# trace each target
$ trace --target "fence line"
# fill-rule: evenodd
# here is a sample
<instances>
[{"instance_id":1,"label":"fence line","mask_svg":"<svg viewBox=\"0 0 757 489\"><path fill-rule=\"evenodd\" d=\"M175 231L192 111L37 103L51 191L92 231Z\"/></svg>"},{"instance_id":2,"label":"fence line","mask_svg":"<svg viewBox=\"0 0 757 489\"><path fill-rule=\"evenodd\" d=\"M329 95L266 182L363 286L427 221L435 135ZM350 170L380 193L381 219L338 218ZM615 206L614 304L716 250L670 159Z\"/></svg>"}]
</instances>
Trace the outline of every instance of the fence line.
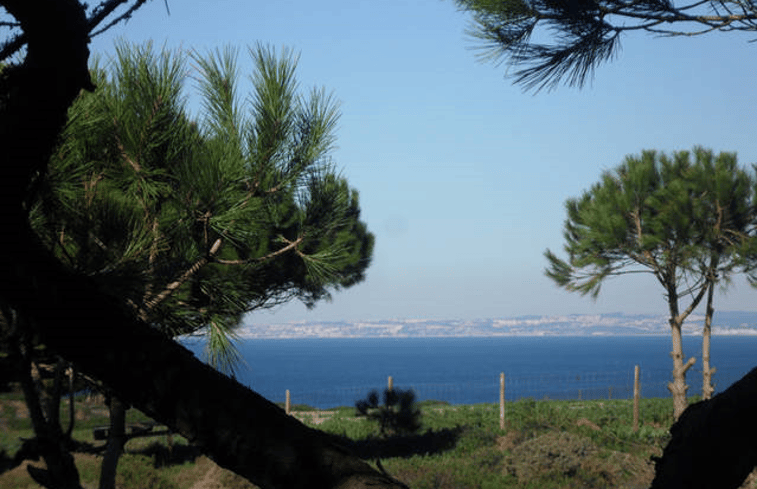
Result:
<instances>
[{"instance_id":1,"label":"fence line","mask_svg":"<svg viewBox=\"0 0 757 489\"><path fill-rule=\"evenodd\" d=\"M655 398L671 397L666 385L671 378L670 369L648 370L630 370L603 372L583 372L578 374L558 373L535 375L507 375L506 391L500 387L502 380L493 375L487 380L472 380L455 383L446 382L428 383L397 383L391 375L387 379L387 386L414 390L417 400L435 400L458 404L496 403L499 396L505 403L523 398L566 400L618 399ZM275 401L324 408L343 406L353 406L358 399L363 399L371 389L381 390L381 386L368 387L364 385L298 392L289 388L281 391L286 397L281 399L274 395L268 397ZM722 391L744 373L735 369L719 368L715 378L715 393ZM701 390L701 371L691 369L686 377L690 395L697 395Z\"/></svg>"}]
</instances>

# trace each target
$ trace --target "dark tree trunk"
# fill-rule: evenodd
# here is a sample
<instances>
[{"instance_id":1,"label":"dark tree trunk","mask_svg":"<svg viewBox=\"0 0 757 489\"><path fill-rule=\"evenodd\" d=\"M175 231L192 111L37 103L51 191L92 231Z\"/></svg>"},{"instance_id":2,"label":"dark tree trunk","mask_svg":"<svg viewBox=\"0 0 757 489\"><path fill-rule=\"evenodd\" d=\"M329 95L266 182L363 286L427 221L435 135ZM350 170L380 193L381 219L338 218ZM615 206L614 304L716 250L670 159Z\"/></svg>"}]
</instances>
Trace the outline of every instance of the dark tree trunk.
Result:
<instances>
[{"instance_id":1,"label":"dark tree trunk","mask_svg":"<svg viewBox=\"0 0 757 489\"><path fill-rule=\"evenodd\" d=\"M693 404L687 408L670 430L672 438L665 448L662 457L656 460L655 476L651 489L737 489L757 464L757 422L755 416L757 412L757 369L754 369L726 390L710 399Z\"/></svg>"},{"instance_id":2,"label":"dark tree trunk","mask_svg":"<svg viewBox=\"0 0 757 489\"><path fill-rule=\"evenodd\" d=\"M683 360L684 356L682 342L682 325L688 313L683 314L679 314L677 300L674 289L669 288L668 294L668 298L670 314L669 323L671 327L672 347L671 356L673 360L673 381L669 382L667 387L671 393L674 403L674 419L678 419L688 405L686 395L689 387L686 383L686 373L695 364L695 360L692 356L685 364Z\"/></svg>"},{"instance_id":3,"label":"dark tree trunk","mask_svg":"<svg viewBox=\"0 0 757 489\"><path fill-rule=\"evenodd\" d=\"M72 456L67 449L67 444L57 420L45 415L42 402L39 395L40 391L32 375L32 361L28 349L25 345L17 345L13 354L21 365L21 384L35 435L28 455L42 456L48 469L44 470L29 466L28 470L31 476L38 484L50 489L80 489L79 475Z\"/></svg>"},{"instance_id":4,"label":"dark tree trunk","mask_svg":"<svg viewBox=\"0 0 757 489\"><path fill-rule=\"evenodd\" d=\"M53 367L53 381L46 399L47 409L46 415L49 423L56 426L56 430L63 436L60 412L61 410L61 402L63 394L63 377L65 373L65 361L57 356Z\"/></svg>"},{"instance_id":5,"label":"dark tree trunk","mask_svg":"<svg viewBox=\"0 0 757 489\"><path fill-rule=\"evenodd\" d=\"M108 403L110 418L110 422L108 439L106 451L102 462L99 489L115 489L116 475L118 462L126 442L125 424L126 412L126 406L115 396L111 396Z\"/></svg>"},{"instance_id":6,"label":"dark tree trunk","mask_svg":"<svg viewBox=\"0 0 757 489\"><path fill-rule=\"evenodd\" d=\"M716 371L716 368L712 367L710 362L711 327L714 314L713 301L714 283L710 283L709 286L702 340L702 366L703 380L702 399L706 400L711 398L715 388L712 384L712 378Z\"/></svg>"},{"instance_id":7,"label":"dark tree trunk","mask_svg":"<svg viewBox=\"0 0 757 489\"><path fill-rule=\"evenodd\" d=\"M74 366L67 362L66 374L68 381L68 401L69 399L68 425L65 435L70 441L75 425L75 401L74 390L76 374Z\"/></svg>"},{"instance_id":8,"label":"dark tree trunk","mask_svg":"<svg viewBox=\"0 0 757 489\"><path fill-rule=\"evenodd\" d=\"M0 241L0 299L28 319L43 343L85 373L104 382L117 396L196 443L200 443L218 464L234 471L264 488L333 487L401 487L399 483L373 469L323 434L305 426L262 397L195 359L192 353L131 316L120 302L103 294L91 280L65 270L38 241L28 223L26 208L31 184L38 173L44 170L71 103L81 88L92 88L88 73L88 32L82 6L75 0L0 0L0 4L20 22L28 40L24 65L4 70L0 85L0 146L4 150L0 169L0 215L3 219L3 237Z\"/></svg>"}]
</instances>

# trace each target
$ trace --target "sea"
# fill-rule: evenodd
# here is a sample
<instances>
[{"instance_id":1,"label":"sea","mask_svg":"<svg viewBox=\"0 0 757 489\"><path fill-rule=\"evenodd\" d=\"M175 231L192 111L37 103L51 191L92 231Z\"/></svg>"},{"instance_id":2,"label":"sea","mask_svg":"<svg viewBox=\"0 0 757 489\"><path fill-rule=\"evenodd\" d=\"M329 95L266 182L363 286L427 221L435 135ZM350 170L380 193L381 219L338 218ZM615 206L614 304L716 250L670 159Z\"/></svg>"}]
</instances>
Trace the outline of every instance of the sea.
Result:
<instances>
[{"instance_id":1,"label":"sea","mask_svg":"<svg viewBox=\"0 0 757 489\"><path fill-rule=\"evenodd\" d=\"M630 399L633 395L634 369L639 366L642 397L671 397L666 387L671 378L671 337L660 335L634 336L520 336L500 337L244 339L236 345L243 359L234 374L237 380L274 402L283 402L289 390L292 404L301 404L323 409L340 406L350 406L373 390L383 391L392 376L394 389L412 389L419 401L432 399L457 404L497 403L499 398L501 372L505 374L505 397L509 401L525 398L543 399ZM713 379L716 393L722 391L757 365L757 336L713 336L711 350L711 365L717 369ZM701 394L701 336L683 336L684 357L697 357L696 363L687 373L688 395ZM202 359L203 345L195 340L183 343Z\"/></svg>"}]
</instances>

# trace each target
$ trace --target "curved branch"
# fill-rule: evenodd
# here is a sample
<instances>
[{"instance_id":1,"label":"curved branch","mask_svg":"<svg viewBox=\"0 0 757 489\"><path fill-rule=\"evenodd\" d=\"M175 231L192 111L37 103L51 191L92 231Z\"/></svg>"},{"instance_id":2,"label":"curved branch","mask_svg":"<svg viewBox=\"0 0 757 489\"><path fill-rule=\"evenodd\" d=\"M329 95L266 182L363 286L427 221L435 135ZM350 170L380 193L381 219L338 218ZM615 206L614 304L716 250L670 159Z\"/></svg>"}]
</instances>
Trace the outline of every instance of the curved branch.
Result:
<instances>
[{"instance_id":1,"label":"curved branch","mask_svg":"<svg viewBox=\"0 0 757 489\"><path fill-rule=\"evenodd\" d=\"M303 240L305 236L303 235L294 241L291 241L281 238L288 243L286 246L267 255L251 259L243 260L235 260L215 259L214 262L226 265L240 265L254 263L260 263L269 260L296 248Z\"/></svg>"}]
</instances>

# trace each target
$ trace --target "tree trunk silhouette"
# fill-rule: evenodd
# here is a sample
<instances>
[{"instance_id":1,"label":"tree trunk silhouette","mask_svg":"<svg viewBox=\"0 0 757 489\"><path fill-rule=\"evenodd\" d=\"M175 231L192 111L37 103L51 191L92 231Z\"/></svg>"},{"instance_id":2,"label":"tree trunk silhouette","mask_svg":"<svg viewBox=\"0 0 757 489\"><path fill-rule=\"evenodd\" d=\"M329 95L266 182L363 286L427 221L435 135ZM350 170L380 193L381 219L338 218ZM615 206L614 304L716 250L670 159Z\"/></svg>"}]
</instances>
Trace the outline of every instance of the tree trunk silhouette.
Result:
<instances>
[{"instance_id":1,"label":"tree trunk silhouette","mask_svg":"<svg viewBox=\"0 0 757 489\"><path fill-rule=\"evenodd\" d=\"M74 389L76 377L75 367L66 361L66 374L68 381L68 401L69 399L68 426L65 435L69 440L72 438L72 434L75 426L75 402Z\"/></svg>"},{"instance_id":2,"label":"tree trunk silhouette","mask_svg":"<svg viewBox=\"0 0 757 489\"><path fill-rule=\"evenodd\" d=\"M79 475L72 456L67 449L67 440L60 427L59 419L55 419L55 412L50 410L50 405L46 416L43 403L51 402L50 398L44 401L40 400L40 390L32 372L34 368L28 345L18 344L11 345L12 353L21 367L21 384L25 400L36 437L27 444L31 442L31 452L36 456L42 456L47 468L45 471L28 465L28 470L32 478L41 486L51 489L80 489Z\"/></svg>"},{"instance_id":3,"label":"tree trunk silhouette","mask_svg":"<svg viewBox=\"0 0 757 489\"><path fill-rule=\"evenodd\" d=\"M124 446L126 442L125 423L126 413L126 406L115 396L110 396L108 403L110 424L106 450L101 465L101 472L99 485L99 489L115 489L115 485L118 462L123 451Z\"/></svg>"},{"instance_id":4,"label":"tree trunk silhouette","mask_svg":"<svg viewBox=\"0 0 757 489\"><path fill-rule=\"evenodd\" d=\"M0 249L0 299L27 319L42 343L67 360L73 362L80 371L104 382L117 396L199 445L220 465L238 473L263 488L334 487L403 487L398 482L372 468L333 441L331 437L305 426L262 397L198 361L192 353L131 316L123 304L101 292L92 280L65 270L38 241L30 227L25 206L36 175L43 171L65 120L67 109L81 88L93 88L88 73L88 30L82 5L75 0L49 0L43 3L26 0L0 0L0 4L19 21L28 41L25 61L21 66L5 69L0 84L0 146L4 150L0 169L0 211L4 227Z\"/></svg>"},{"instance_id":5,"label":"tree trunk silhouette","mask_svg":"<svg viewBox=\"0 0 757 489\"><path fill-rule=\"evenodd\" d=\"M650 489L737 489L757 464L757 422L755 416L757 409L757 367L723 392L708 400L698 402L688 407L670 430L672 437L663 452L662 457L655 459L655 476Z\"/></svg>"}]
</instances>

